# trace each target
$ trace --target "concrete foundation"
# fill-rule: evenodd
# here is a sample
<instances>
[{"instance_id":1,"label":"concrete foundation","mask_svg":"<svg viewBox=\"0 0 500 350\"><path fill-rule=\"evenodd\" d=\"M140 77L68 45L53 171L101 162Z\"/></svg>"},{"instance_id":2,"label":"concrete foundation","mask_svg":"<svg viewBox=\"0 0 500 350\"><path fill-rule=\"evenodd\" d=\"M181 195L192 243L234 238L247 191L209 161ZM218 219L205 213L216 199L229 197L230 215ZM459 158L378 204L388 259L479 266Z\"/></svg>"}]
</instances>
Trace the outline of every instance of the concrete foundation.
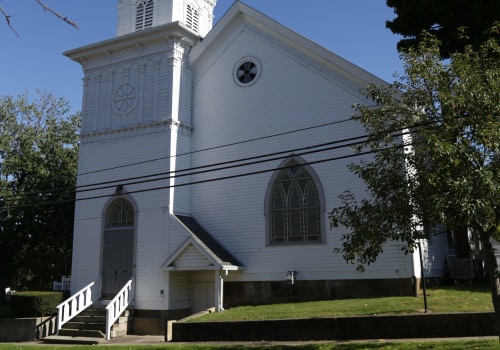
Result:
<instances>
[{"instance_id":1,"label":"concrete foundation","mask_svg":"<svg viewBox=\"0 0 500 350\"><path fill-rule=\"evenodd\" d=\"M32 341L36 339L40 339L44 337L55 333L56 327L56 321L55 317L34 317L30 318L0 319L0 342L17 342Z\"/></svg>"},{"instance_id":2,"label":"concrete foundation","mask_svg":"<svg viewBox=\"0 0 500 350\"><path fill-rule=\"evenodd\" d=\"M177 342L224 341L291 341L389 339L466 337L489 336L498 336L498 332L495 328L495 322L494 313L454 313L452 314L430 314L373 316L330 318L277 320L263 321L213 322L192 322L186 323L178 322L170 324L172 333L165 338Z\"/></svg>"},{"instance_id":3,"label":"concrete foundation","mask_svg":"<svg viewBox=\"0 0 500 350\"><path fill-rule=\"evenodd\" d=\"M304 281L298 280L292 286L283 281L232 282L224 282L224 307L238 306L243 305L255 305L296 301L310 301L352 298L373 297L396 296L411 296L415 294L415 290L414 281L410 278L404 279L384 279L362 280L316 280Z\"/></svg>"}]
</instances>

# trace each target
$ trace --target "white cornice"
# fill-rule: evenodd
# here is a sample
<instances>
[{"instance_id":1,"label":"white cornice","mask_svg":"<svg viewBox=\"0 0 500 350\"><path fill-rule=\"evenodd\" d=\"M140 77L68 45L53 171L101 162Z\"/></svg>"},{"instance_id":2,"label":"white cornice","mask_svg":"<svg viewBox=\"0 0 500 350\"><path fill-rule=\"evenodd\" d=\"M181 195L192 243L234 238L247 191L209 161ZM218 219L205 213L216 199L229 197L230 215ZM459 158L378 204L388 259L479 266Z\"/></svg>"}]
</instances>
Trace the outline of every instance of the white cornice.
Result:
<instances>
[{"instance_id":1,"label":"white cornice","mask_svg":"<svg viewBox=\"0 0 500 350\"><path fill-rule=\"evenodd\" d=\"M200 37L180 22L175 22L148 29L139 31L110 39L64 52L64 55L77 62L82 64L92 58L101 57L110 57L113 53L125 50L137 50L142 48L155 42L165 42L173 39L191 46L200 40Z\"/></svg>"},{"instance_id":2,"label":"white cornice","mask_svg":"<svg viewBox=\"0 0 500 350\"><path fill-rule=\"evenodd\" d=\"M128 64L138 63L146 61L152 58L160 58L165 57L186 60L191 47L189 44L181 40L166 37L164 41L151 42L146 45L137 43L135 46L131 46L121 50L112 52L110 51L105 52L105 55L99 55L93 56L87 59L79 59L83 69L86 73L91 73L104 70L114 66L124 66Z\"/></svg>"},{"instance_id":3,"label":"white cornice","mask_svg":"<svg viewBox=\"0 0 500 350\"><path fill-rule=\"evenodd\" d=\"M83 143L88 143L106 141L111 140L152 134L169 132L172 127L175 125L180 133L190 136L192 129L190 125L169 119L169 120L127 127L116 129L103 130L87 133L80 135L80 141Z\"/></svg>"}]
</instances>

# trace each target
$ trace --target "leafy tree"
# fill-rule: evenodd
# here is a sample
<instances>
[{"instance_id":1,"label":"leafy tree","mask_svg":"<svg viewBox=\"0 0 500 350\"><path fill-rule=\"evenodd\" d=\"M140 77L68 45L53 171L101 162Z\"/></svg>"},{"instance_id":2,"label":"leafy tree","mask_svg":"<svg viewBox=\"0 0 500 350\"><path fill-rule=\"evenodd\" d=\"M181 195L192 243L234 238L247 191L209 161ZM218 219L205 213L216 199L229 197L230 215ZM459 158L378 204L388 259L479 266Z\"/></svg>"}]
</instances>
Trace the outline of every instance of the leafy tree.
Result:
<instances>
[{"instance_id":1,"label":"leafy tree","mask_svg":"<svg viewBox=\"0 0 500 350\"><path fill-rule=\"evenodd\" d=\"M426 31L432 34L441 41L441 56L446 59L452 52L463 52L466 43L463 36L468 37L468 42L477 50L491 35L490 27L500 20L500 0L387 0L386 5L394 9L397 16L394 20L386 22L386 26L394 33L404 36L398 44L398 50L402 51L410 47L417 47L422 38L422 32ZM459 28L464 29L462 34ZM500 34L496 32L498 39Z\"/></svg>"},{"instance_id":2,"label":"leafy tree","mask_svg":"<svg viewBox=\"0 0 500 350\"><path fill-rule=\"evenodd\" d=\"M52 281L70 273L74 206L73 202L77 164L79 115L69 115L69 105L65 99L39 93L35 101L30 101L25 93L15 98L8 96L0 97L0 286L1 290L8 286L18 290L29 289L48 289Z\"/></svg>"},{"instance_id":3,"label":"leafy tree","mask_svg":"<svg viewBox=\"0 0 500 350\"><path fill-rule=\"evenodd\" d=\"M402 54L405 72L394 84L386 86L370 86L365 93L378 107L356 106L355 119L363 124L368 136L366 143L359 145L357 152L374 151L374 156L350 165L350 170L365 182L370 197L359 200L350 190L340 195L341 205L330 212L331 227L346 227L346 233L341 237L342 245L337 249L347 261L358 265L358 270L373 262L382 251L386 242L392 240L405 242L406 251L413 251L426 227L432 227L431 223L443 225L452 230L468 227L477 233L484 249L483 253L486 270L492 285L492 297L498 328L500 331L500 275L490 240L500 229L500 48L497 42L487 40L477 52L470 46L462 53L451 54L449 60L442 61L438 41L428 37L418 47ZM439 233L439 225L435 225L431 234Z\"/></svg>"}]
</instances>

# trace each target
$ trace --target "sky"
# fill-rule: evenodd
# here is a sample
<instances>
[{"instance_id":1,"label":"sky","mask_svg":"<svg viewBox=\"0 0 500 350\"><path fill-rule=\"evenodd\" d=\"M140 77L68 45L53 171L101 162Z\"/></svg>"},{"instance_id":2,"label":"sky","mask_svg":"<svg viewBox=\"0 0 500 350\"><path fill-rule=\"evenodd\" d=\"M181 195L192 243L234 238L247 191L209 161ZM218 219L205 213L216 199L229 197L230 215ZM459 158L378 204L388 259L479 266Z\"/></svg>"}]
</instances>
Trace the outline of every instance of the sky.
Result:
<instances>
[{"instance_id":1,"label":"sky","mask_svg":"<svg viewBox=\"0 0 500 350\"><path fill-rule=\"evenodd\" d=\"M83 72L80 65L63 55L65 51L115 37L116 32L117 14L116 7L118 0L42 0L47 6L77 23L78 30L43 9L35 0L0 0L0 6L10 18L11 25L19 35L9 28L4 17L0 15L0 95L16 96L26 92L33 98L37 89L68 100L74 113L81 109ZM384 0L243 0L244 3L279 22L287 27L388 82L394 82L394 73L401 72L402 68L396 46L399 38L385 27L385 21L394 19L395 15L392 8L387 7ZM214 25L234 2L234 0L216 0Z\"/></svg>"}]
</instances>

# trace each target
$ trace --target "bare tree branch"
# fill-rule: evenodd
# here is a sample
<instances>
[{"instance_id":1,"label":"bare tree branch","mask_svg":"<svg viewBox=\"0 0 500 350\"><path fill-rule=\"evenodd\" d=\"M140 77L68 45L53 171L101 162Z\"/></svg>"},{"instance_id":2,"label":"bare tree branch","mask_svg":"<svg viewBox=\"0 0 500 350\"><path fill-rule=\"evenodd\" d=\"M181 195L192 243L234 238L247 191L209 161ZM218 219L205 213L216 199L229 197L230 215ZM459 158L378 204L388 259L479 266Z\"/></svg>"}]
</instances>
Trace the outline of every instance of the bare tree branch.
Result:
<instances>
[{"instance_id":1,"label":"bare tree branch","mask_svg":"<svg viewBox=\"0 0 500 350\"><path fill-rule=\"evenodd\" d=\"M0 5L0 10L5 18L7 23L7 24L11 30L15 33L17 37L20 37L16 30L13 27L10 20L11 16L7 14L1 6Z\"/></svg>"},{"instance_id":2,"label":"bare tree branch","mask_svg":"<svg viewBox=\"0 0 500 350\"><path fill-rule=\"evenodd\" d=\"M55 11L46 5L40 0L36 0L40 5L41 6L43 7L44 11L48 11L55 15L57 17L61 19L72 26L78 29L79 28L76 22L72 21L66 17Z\"/></svg>"},{"instance_id":3,"label":"bare tree branch","mask_svg":"<svg viewBox=\"0 0 500 350\"><path fill-rule=\"evenodd\" d=\"M39 5L46 11L50 12L68 24L78 29L79 28L76 22L73 21L54 10L48 6L40 0L36 0ZM5 12L1 5L0 7L0 11L4 17L10 29L15 33L17 37L21 37L18 33L14 28L11 23L11 16Z\"/></svg>"}]
</instances>

